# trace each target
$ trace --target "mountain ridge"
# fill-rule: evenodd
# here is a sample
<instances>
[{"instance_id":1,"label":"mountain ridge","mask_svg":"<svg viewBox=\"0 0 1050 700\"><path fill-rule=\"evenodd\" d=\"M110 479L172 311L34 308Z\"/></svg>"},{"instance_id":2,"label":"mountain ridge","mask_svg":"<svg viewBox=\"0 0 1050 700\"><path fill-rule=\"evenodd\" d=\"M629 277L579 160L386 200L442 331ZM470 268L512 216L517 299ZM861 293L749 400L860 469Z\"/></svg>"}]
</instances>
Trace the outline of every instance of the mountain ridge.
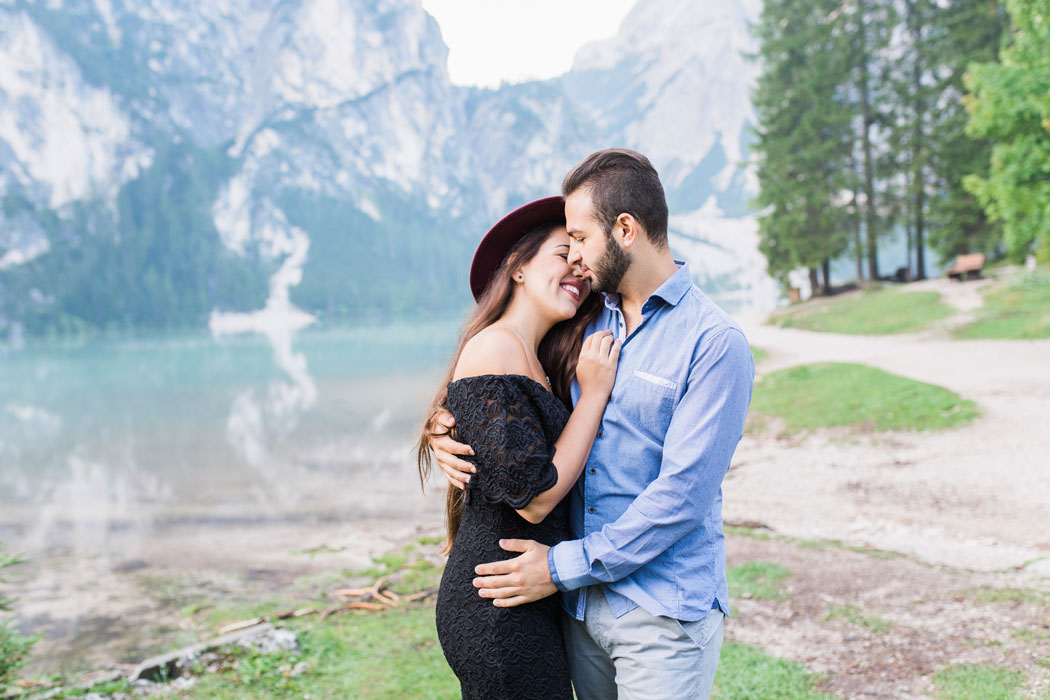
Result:
<instances>
[{"instance_id":1,"label":"mountain ridge","mask_svg":"<svg viewBox=\"0 0 1050 700\"><path fill-rule=\"evenodd\" d=\"M527 199L557 191L563 173L588 152L607 145L630 146L649 154L664 178L675 214L736 217L745 212L750 183L743 161L750 106L740 100L748 85L731 81L718 109L704 110L696 95L718 83L716 67L696 69L694 63L712 60L687 37L647 41L599 75L586 58L612 51L602 41L580 50L577 69L559 78L484 89L452 85L447 75L447 50L435 20L414 0L270 2L239 0L193 8L172 1L111 3L106 0L53 0L46 7L21 0L0 2L0 182L0 337L17 331L44 334L80 328L202 324L213 310L246 311L263 306L269 274L295 249L296 230L308 237L310 249L290 301L311 313L328 318L415 311L454 312L470 303L464 276L474 243L496 217ZM676 0L659 0L631 12L671 14L703 22L697 10ZM75 301L86 296L120 298L96 312ZM724 52L740 33L721 31L728 39L698 43ZM749 279L734 284L754 290L765 284L747 263ZM164 250L192 250L183 264L164 259ZM649 100L616 100L624 83ZM711 21L738 22L745 14L718 10ZM735 243L742 261L753 246L746 233ZM146 250L106 259L123 245ZM110 269L117 264L142 266L134 275ZM610 117L614 109L630 112L619 125ZM719 287L733 277L718 270ZM626 20L621 31L640 31ZM729 67L744 64L734 53Z\"/></svg>"}]
</instances>

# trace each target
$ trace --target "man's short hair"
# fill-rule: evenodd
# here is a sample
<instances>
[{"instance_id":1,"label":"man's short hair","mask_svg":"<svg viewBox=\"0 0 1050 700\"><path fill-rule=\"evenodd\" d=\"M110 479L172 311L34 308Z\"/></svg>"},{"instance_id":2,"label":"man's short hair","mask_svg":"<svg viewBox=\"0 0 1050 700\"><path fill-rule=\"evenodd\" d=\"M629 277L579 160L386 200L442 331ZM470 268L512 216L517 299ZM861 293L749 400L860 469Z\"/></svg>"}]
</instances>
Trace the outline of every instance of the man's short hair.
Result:
<instances>
[{"instance_id":1,"label":"man's short hair","mask_svg":"<svg viewBox=\"0 0 1050 700\"><path fill-rule=\"evenodd\" d=\"M630 214L643 226L650 241L658 247L667 247L668 208L663 188L655 169L645 156L633 150L622 148L611 148L592 153L572 169L562 181L562 195L567 197L582 188L587 188L591 196L595 216L607 233L611 232L618 216L624 213Z\"/></svg>"}]
</instances>

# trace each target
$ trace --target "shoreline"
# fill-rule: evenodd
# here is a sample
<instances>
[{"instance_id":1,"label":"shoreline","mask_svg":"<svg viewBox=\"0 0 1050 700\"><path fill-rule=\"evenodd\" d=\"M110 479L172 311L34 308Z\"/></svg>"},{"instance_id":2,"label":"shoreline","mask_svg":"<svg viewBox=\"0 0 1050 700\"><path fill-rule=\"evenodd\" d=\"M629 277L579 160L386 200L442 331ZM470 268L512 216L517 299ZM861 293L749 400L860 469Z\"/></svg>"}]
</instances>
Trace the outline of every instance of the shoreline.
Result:
<instances>
[{"instance_id":1,"label":"shoreline","mask_svg":"<svg viewBox=\"0 0 1050 700\"><path fill-rule=\"evenodd\" d=\"M276 519L261 527L256 523L209 529L208 536L176 525L151 538L149 548L122 558L88 557L59 545L27 554L26 562L8 570L7 593L18 597L12 626L25 634L45 634L33 648L23 676L53 673L76 673L105 666L137 662L186 641L188 633L182 611L195 606L253 605L298 585L309 586L314 579L350 579L349 574L373 567L373 560L419 536L433 534L441 529L443 494L434 494L408 517L404 513L325 523Z\"/></svg>"}]
</instances>

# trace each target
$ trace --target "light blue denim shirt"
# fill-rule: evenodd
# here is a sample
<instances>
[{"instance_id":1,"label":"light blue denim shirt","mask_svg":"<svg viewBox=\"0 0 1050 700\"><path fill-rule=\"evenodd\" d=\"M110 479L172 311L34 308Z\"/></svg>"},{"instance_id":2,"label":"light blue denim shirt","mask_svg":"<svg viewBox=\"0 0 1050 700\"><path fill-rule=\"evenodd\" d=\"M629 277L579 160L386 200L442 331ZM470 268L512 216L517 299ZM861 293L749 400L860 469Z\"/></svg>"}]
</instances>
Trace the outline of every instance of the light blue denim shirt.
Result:
<instances>
[{"instance_id":1,"label":"light blue denim shirt","mask_svg":"<svg viewBox=\"0 0 1050 700\"><path fill-rule=\"evenodd\" d=\"M586 586L599 584L617 618L639 606L649 613L691 622L704 618L714 607L729 613L721 507L721 484L741 435L752 392L754 367L750 348L739 326L692 283L688 267L679 261L679 269L654 292L642 307L642 321L627 338L618 295L608 293L602 313L586 332L608 329L623 340L615 384L584 471L570 495L570 526L573 538L550 548L548 559L553 581L562 592L565 609L581 621L586 607ZM573 402L579 399L579 386L572 385Z\"/></svg>"}]
</instances>

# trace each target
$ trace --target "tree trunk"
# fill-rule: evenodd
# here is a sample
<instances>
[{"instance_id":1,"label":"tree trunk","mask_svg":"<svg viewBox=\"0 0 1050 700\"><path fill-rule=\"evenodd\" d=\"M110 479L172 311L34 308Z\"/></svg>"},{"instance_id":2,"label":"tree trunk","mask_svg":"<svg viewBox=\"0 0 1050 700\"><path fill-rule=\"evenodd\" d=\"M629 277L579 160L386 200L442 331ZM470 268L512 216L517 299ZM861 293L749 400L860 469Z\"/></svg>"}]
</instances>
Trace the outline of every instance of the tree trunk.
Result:
<instances>
[{"instance_id":1,"label":"tree trunk","mask_svg":"<svg viewBox=\"0 0 1050 700\"><path fill-rule=\"evenodd\" d=\"M925 118L925 109L921 86L922 66L922 20L919 14L918 1L910 0L907 2L908 24L912 39L913 62L912 85L914 106L913 111L913 151L912 155L913 167L914 215L914 248L916 255L916 273L914 279L921 280L926 278L924 255L924 216L925 198L923 122ZM909 257L909 274L911 266Z\"/></svg>"},{"instance_id":2,"label":"tree trunk","mask_svg":"<svg viewBox=\"0 0 1050 700\"><path fill-rule=\"evenodd\" d=\"M811 291L811 296L821 296L821 290L818 278L818 269L814 267L808 268Z\"/></svg>"},{"instance_id":3,"label":"tree trunk","mask_svg":"<svg viewBox=\"0 0 1050 700\"><path fill-rule=\"evenodd\" d=\"M906 271L906 281L910 281L913 279L912 274L912 251L913 237L910 212L905 225L906 243L906 263L905 267Z\"/></svg>"},{"instance_id":4,"label":"tree trunk","mask_svg":"<svg viewBox=\"0 0 1050 700\"><path fill-rule=\"evenodd\" d=\"M861 220L860 209L858 204L856 180L856 160L854 156L854 150L851 146L850 159L851 172L854 176L853 180L851 210L852 210L854 227L853 238L854 249L856 256L856 275L858 288L863 288L865 285L864 268L863 264L864 260L862 240Z\"/></svg>"},{"instance_id":5,"label":"tree trunk","mask_svg":"<svg viewBox=\"0 0 1050 700\"><path fill-rule=\"evenodd\" d=\"M823 290L823 295L827 296L831 294L832 290L830 280L830 259L825 259L822 264Z\"/></svg>"},{"instance_id":6,"label":"tree trunk","mask_svg":"<svg viewBox=\"0 0 1050 700\"><path fill-rule=\"evenodd\" d=\"M870 281L875 282L879 277L877 255L877 233L874 188L874 170L870 132L870 128L873 121L869 87L869 60L866 35L866 21L864 15L866 4L863 0L858 3L858 39L860 43L859 66L859 77L862 114L862 127L861 131L863 154L864 190L866 198L865 207L865 219L867 242L868 270Z\"/></svg>"}]
</instances>

